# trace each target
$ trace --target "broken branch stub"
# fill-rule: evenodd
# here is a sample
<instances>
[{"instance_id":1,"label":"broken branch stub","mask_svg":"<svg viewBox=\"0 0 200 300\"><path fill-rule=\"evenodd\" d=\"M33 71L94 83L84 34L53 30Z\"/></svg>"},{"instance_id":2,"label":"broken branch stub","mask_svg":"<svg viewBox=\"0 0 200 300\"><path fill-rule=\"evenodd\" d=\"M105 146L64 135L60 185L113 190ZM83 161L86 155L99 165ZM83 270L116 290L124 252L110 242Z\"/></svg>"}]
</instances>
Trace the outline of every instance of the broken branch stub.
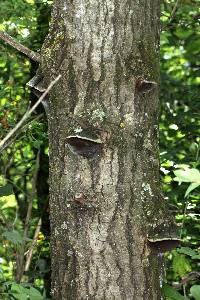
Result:
<instances>
[{"instance_id":1,"label":"broken branch stub","mask_svg":"<svg viewBox=\"0 0 200 300\"><path fill-rule=\"evenodd\" d=\"M45 85L43 80L44 78L42 74L40 74L40 71L37 71L37 74L26 84L31 90L37 98L41 97L42 94L46 91L47 87ZM48 93L43 100L42 103L45 110L46 114L48 114L48 97Z\"/></svg>"},{"instance_id":2,"label":"broken branch stub","mask_svg":"<svg viewBox=\"0 0 200 300\"><path fill-rule=\"evenodd\" d=\"M42 93L46 90L46 86L44 86L43 79L44 78L43 75L38 72L26 85L29 87L37 90L41 93Z\"/></svg>"},{"instance_id":3,"label":"broken branch stub","mask_svg":"<svg viewBox=\"0 0 200 300\"><path fill-rule=\"evenodd\" d=\"M137 91L141 93L146 93L152 90L157 84L156 82L144 80L143 78L138 78L136 82L136 86L135 86Z\"/></svg>"}]
</instances>

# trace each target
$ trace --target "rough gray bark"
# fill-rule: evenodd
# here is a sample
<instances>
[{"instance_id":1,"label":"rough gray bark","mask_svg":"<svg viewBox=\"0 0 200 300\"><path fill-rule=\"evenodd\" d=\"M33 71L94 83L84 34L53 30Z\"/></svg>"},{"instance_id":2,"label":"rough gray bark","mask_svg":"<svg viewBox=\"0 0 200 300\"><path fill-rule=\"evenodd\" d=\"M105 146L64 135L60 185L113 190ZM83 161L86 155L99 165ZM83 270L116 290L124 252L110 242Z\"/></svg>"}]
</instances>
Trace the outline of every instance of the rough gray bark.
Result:
<instances>
[{"instance_id":1,"label":"rough gray bark","mask_svg":"<svg viewBox=\"0 0 200 300\"><path fill-rule=\"evenodd\" d=\"M124 1L118 0L55 0L54 2L49 34L43 44L41 69L47 84L60 73L62 77L50 96L49 121L50 163L50 196L52 243L52 294L55 300L76 299L113 299L156 300L160 299L159 275L156 247L159 248L159 241L155 248L152 241L164 238L171 239L170 222L166 217L166 203L161 193L159 179L158 138L158 86L144 81L144 79L159 83L159 0Z\"/></svg>"}]
</instances>

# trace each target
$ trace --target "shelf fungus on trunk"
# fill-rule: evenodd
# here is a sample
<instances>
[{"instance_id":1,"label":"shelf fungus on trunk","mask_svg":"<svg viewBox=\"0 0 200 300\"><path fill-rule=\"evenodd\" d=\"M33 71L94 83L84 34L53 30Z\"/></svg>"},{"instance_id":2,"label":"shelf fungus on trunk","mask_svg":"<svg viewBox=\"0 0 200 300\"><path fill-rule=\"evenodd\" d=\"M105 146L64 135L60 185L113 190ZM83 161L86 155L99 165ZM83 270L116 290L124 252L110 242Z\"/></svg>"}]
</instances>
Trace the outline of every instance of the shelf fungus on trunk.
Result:
<instances>
[{"instance_id":1,"label":"shelf fungus on trunk","mask_svg":"<svg viewBox=\"0 0 200 300\"><path fill-rule=\"evenodd\" d=\"M163 253L167 251L169 251L179 246L180 246L181 240L181 239L177 237L176 226L172 224L168 224L162 223L164 224L159 224L158 226L152 227L147 237L148 245L152 251L159 253Z\"/></svg>"},{"instance_id":2,"label":"shelf fungus on trunk","mask_svg":"<svg viewBox=\"0 0 200 300\"><path fill-rule=\"evenodd\" d=\"M66 142L69 149L73 154L79 155L85 158L94 158L100 155L102 148L102 143L101 139L95 136L91 135L84 134L84 131L79 134L72 135L68 136Z\"/></svg>"}]
</instances>

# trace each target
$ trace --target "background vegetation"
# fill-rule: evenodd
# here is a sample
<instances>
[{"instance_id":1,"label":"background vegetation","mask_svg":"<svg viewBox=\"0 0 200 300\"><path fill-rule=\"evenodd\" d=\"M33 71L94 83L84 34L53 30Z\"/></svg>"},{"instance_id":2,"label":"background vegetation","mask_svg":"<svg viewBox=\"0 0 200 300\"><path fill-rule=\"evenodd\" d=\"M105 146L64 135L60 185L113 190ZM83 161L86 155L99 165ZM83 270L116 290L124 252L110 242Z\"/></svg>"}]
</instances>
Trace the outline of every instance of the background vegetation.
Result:
<instances>
[{"instance_id":1,"label":"background vegetation","mask_svg":"<svg viewBox=\"0 0 200 300\"><path fill-rule=\"evenodd\" d=\"M200 139L200 121L199 117L200 107L199 101L200 87L200 0L164 0L162 4L161 29L161 90L160 95L161 107L160 130L160 145L161 177L165 195L168 199L171 212L175 214L182 242L181 246L166 255L166 275L164 272L163 297L169 300L190 299L200 300L200 205L198 196L200 181L199 163ZM43 299L50 299L49 219L48 198L48 147L47 124L43 108L39 107L15 136L9 146L0 156L0 299L38 300ZM25 85L36 71L37 66L27 58L0 41L0 140L15 126L30 105L31 107L36 100ZM48 25L52 1L42 0L5 0L1 2L0 30L4 30L23 44L38 52L48 30Z\"/></svg>"}]
</instances>

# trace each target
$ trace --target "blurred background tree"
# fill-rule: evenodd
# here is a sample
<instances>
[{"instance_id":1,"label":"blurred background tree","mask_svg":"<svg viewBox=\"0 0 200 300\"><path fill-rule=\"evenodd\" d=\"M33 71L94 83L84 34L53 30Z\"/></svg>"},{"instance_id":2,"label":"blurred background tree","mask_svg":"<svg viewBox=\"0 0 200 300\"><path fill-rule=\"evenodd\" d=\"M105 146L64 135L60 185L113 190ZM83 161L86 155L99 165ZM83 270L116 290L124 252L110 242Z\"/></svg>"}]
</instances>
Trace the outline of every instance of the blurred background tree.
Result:
<instances>
[{"instance_id":1,"label":"blurred background tree","mask_svg":"<svg viewBox=\"0 0 200 300\"><path fill-rule=\"evenodd\" d=\"M200 300L200 212L199 193L200 177L199 168L200 132L199 105L200 83L200 0L163 0L161 6L161 79L160 100L161 106L160 129L160 145L161 177L164 192L169 202L171 210L175 215L182 240L181 246L166 255L166 274L164 274L163 295L167 300L190 299ZM49 242L50 231L49 224L48 195L48 146L47 123L43 107L40 106L12 140L8 148L0 154L0 290L0 299L50 299L50 265ZM36 73L37 65L0 40L0 140L16 125L28 108L35 103L36 97L32 95L26 86L27 81ZM39 51L47 31L52 1L42 0L4 0L1 4L0 29L5 31L24 45L35 51Z\"/></svg>"}]
</instances>

